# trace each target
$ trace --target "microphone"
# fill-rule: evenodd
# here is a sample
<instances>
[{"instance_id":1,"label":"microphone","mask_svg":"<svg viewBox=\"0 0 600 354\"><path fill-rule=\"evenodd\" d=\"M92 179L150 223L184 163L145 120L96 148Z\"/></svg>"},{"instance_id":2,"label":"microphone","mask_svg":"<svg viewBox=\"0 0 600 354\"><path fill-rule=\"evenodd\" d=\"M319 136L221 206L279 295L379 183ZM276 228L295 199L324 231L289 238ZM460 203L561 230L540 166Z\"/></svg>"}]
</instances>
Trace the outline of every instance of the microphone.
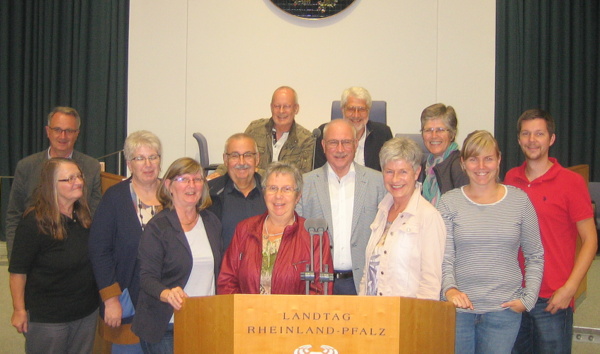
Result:
<instances>
[{"instance_id":1,"label":"microphone","mask_svg":"<svg viewBox=\"0 0 600 354\"><path fill-rule=\"evenodd\" d=\"M325 219L321 219L309 218L311 219L306 219L304 225L305 229L310 233L311 233L315 234L320 232L321 234L329 228Z\"/></svg>"},{"instance_id":2,"label":"microphone","mask_svg":"<svg viewBox=\"0 0 600 354\"><path fill-rule=\"evenodd\" d=\"M316 128L312 131L312 135L315 139L315 144L313 148L313 153L312 170L316 169L315 168L315 161L316 147L318 139L322 134L321 130L317 128Z\"/></svg>"},{"instance_id":3,"label":"microphone","mask_svg":"<svg viewBox=\"0 0 600 354\"><path fill-rule=\"evenodd\" d=\"M318 219L306 219L304 225L305 229L310 234L310 238L311 258L310 264L312 271L313 281L314 279L314 263L313 248L314 250L313 237L314 235L318 235L320 240L319 245L319 281L324 284L324 294L328 296L328 283L334 281L333 273L329 273L329 265L325 265L325 272L323 269L323 233L329 228L325 219ZM307 295L308 293L308 281L307 283Z\"/></svg>"}]
</instances>

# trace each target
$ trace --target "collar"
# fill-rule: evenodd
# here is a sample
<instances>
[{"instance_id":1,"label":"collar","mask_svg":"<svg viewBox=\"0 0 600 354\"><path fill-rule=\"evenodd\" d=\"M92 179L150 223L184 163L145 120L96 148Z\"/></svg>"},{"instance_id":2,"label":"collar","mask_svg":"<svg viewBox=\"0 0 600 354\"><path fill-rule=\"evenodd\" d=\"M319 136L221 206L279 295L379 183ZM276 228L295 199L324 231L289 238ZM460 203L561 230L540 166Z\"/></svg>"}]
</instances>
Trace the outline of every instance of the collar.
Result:
<instances>
[{"instance_id":1,"label":"collar","mask_svg":"<svg viewBox=\"0 0 600 354\"><path fill-rule=\"evenodd\" d=\"M342 177L339 177L335 172L329 163L328 162L326 163L327 169L327 176L328 180L331 179L329 178L337 180L339 182L340 182L345 179L351 178L355 178L356 174L355 165L354 167L355 162L352 162L348 171L347 174Z\"/></svg>"},{"instance_id":2,"label":"collar","mask_svg":"<svg viewBox=\"0 0 600 354\"><path fill-rule=\"evenodd\" d=\"M550 181L556 178L558 174L563 167L559 164L556 158L549 157L549 161L553 163L552 167L545 173L539 177L532 181L528 180L525 172L527 165L527 160L518 168L519 175L518 177L528 183L540 183Z\"/></svg>"},{"instance_id":3,"label":"collar","mask_svg":"<svg viewBox=\"0 0 600 354\"><path fill-rule=\"evenodd\" d=\"M51 147L49 147L47 151L47 158L50 159L52 158L50 152ZM73 149L70 154L65 158L69 159L73 159L72 158L74 151Z\"/></svg>"}]
</instances>

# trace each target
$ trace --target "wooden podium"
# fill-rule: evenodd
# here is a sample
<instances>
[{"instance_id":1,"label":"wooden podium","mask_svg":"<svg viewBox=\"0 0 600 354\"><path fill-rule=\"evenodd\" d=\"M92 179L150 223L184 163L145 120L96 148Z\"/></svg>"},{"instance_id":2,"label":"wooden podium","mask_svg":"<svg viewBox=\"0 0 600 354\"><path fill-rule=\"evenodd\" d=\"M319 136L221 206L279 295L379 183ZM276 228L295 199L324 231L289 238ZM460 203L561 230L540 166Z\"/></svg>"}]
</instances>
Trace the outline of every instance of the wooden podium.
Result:
<instances>
[{"instance_id":1,"label":"wooden podium","mask_svg":"<svg viewBox=\"0 0 600 354\"><path fill-rule=\"evenodd\" d=\"M175 353L331 353L453 353L455 332L455 308L451 303L398 297L276 295L238 295L186 298L183 309L175 313L174 335Z\"/></svg>"}]
</instances>

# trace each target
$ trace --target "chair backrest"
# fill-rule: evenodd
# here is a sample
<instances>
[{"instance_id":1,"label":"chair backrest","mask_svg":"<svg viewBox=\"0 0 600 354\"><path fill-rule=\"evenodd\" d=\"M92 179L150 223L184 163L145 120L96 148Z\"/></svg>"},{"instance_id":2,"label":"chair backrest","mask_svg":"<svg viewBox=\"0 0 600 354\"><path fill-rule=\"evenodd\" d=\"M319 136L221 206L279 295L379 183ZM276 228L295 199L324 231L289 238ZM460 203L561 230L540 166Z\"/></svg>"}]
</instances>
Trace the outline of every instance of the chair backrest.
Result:
<instances>
[{"instance_id":1,"label":"chair backrest","mask_svg":"<svg viewBox=\"0 0 600 354\"><path fill-rule=\"evenodd\" d=\"M206 137L201 133L200 132L196 132L192 134L194 135L193 136L197 141L199 148L199 161L204 170L209 166L209 156Z\"/></svg>"},{"instance_id":2,"label":"chair backrest","mask_svg":"<svg viewBox=\"0 0 600 354\"><path fill-rule=\"evenodd\" d=\"M425 146L421 134L412 134L398 133L394 135L397 138L406 138L410 139L414 141L420 146L423 153L423 158L422 162L425 162L430 154L430 153Z\"/></svg>"},{"instance_id":3,"label":"chair backrest","mask_svg":"<svg viewBox=\"0 0 600 354\"><path fill-rule=\"evenodd\" d=\"M371 110L369 115L369 119L375 122L383 123L387 125L387 101L372 101L372 105ZM331 120L336 119L342 118L342 114L341 110L340 105L341 104L339 100L332 102L331 113Z\"/></svg>"}]
</instances>

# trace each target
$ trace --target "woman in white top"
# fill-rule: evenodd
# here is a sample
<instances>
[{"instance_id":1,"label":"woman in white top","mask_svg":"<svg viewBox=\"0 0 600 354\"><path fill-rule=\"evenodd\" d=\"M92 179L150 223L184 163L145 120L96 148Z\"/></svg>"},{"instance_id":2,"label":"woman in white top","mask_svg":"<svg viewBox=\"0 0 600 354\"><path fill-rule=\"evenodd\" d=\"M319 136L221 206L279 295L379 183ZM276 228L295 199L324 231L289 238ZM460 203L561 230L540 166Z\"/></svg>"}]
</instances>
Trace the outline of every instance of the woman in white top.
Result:
<instances>
[{"instance_id":1,"label":"woman in white top","mask_svg":"<svg viewBox=\"0 0 600 354\"><path fill-rule=\"evenodd\" d=\"M446 233L443 221L438 211L425 199L421 196L421 184L417 180L421 169L422 151L415 141L403 138L394 138L384 144L379 154L385 186L388 192L379 205L378 213L371 227L372 232L366 251L365 271L360 286L359 295L394 296L402 296L426 299L439 300L442 274L441 267L444 252Z\"/></svg>"},{"instance_id":2,"label":"woman in white top","mask_svg":"<svg viewBox=\"0 0 600 354\"><path fill-rule=\"evenodd\" d=\"M133 332L138 336L144 353L173 353L173 312L181 308L185 298L193 296L207 296L215 294L216 280L220 267L222 254L221 223L215 215L206 209L210 204L210 198L202 167L197 161L186 157L174 161L165 174L158 190L158 198L164 209L152 218L145 228L141 238L138 253L140 272L140 291L132 328Z\"/></svg>"}]
</instances>

